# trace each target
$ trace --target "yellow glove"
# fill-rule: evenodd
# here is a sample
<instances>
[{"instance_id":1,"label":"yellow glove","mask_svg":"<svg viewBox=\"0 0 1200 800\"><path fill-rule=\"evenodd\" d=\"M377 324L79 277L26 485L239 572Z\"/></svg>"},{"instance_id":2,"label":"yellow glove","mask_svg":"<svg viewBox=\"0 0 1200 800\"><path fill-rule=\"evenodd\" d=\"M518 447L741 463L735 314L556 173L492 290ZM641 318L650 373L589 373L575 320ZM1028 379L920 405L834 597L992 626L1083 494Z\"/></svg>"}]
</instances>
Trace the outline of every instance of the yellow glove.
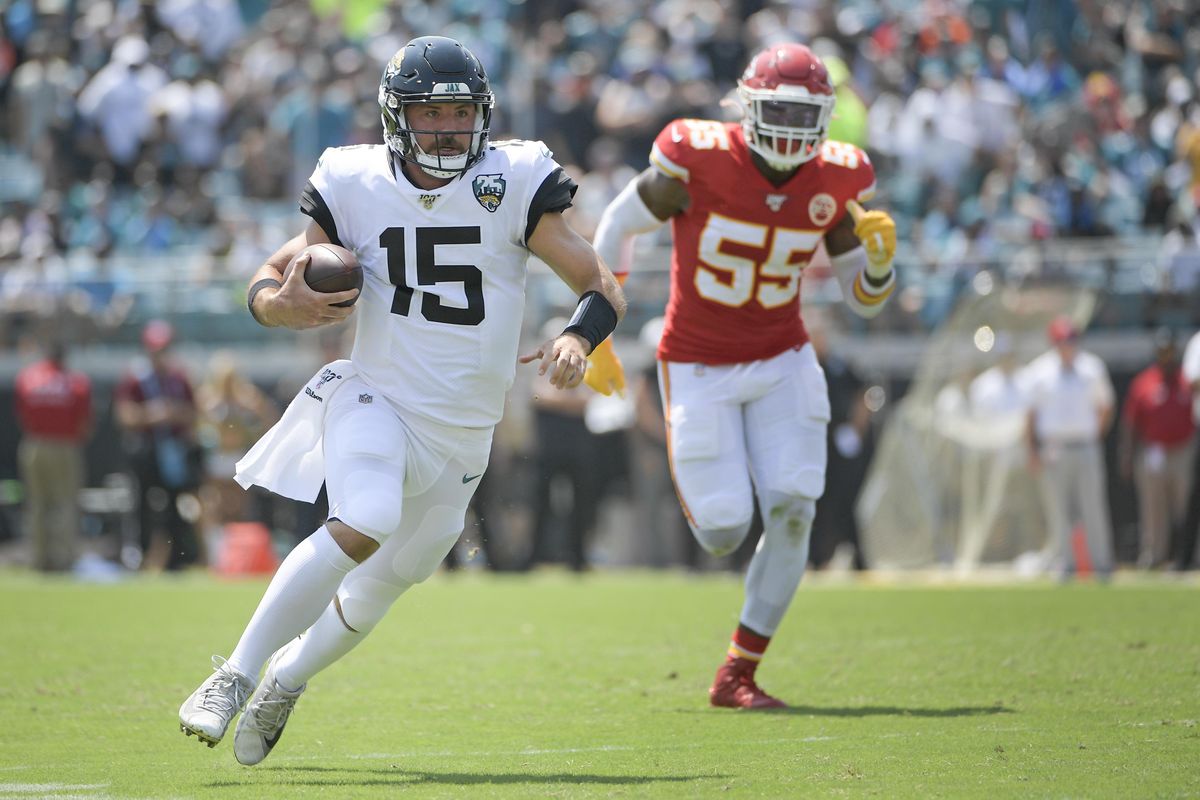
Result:
<instances>
[{"instance_id":1,"label":"yellow glove","mask_svg":"<svg viewBox=\"0 0 1200 800\"><path fill-rule=\"evenodd\" d=\"M896 234L894 221L886 212L877 210L866 211L857 201L847 200L846 207L855 223L854 232L864 246L868 260L868 273L873 277L884 277L890 270L896 247Z\"/></svg>"},{"instance_id":2,"label":"yellow glove","mask_svg":"<svg viewBox=\"0 0 1200 800\"><path fill-rule=\"evenodd\" d=\"M611 336L600 343L588 357L588 367L585 374L584 380L587 385L597 392L609 397L615 390L620 396L624 397L626 382L621 362L613 350Z\"/></svg>"}]
</instances>

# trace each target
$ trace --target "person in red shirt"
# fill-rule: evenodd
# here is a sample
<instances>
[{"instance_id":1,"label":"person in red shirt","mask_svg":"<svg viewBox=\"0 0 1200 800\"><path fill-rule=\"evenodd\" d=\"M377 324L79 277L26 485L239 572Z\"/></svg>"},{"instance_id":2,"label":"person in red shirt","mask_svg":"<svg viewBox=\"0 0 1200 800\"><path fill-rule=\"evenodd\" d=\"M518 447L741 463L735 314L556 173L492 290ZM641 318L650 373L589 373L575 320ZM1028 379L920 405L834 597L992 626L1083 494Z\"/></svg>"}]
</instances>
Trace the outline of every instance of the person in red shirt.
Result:
<instances>
[{"instance_id":1,"label":"person in red shirt","mask_svg":"<svg viewBox=\"0 0 1200 800\"><path fill-rule=\"evenodd\" d=\"M45 359L28 365L17 374L15 385L16 415L22 434L19 450L20 469L25 490L25 522L32 549L32 566L40 571L62 571L70 569L74 563L80 530L78 496L84 481L83 449L92 427L91 385L87 375L65 367L66 347L59 341L48 346Z\"/></svg>"},{"instance_id":2,"label":"person in red shirt","mask_svg":"<svg viewBox=\"0 0 1200 800\"><path fill-rule=\"evenodd\" d=\"M200 546L193 523L184 519L179 512L179 495L197 490L200 476L200 466L194 437L197 409L191 383L185 371L173 361L169 351L174 338L173 328L165 321L153 320L144 327L141 338L146 359L140 359L122 378L115 389L114 408L116 420L123 433L123 446L139 487L140 542L144 568L173 570L192 565L201 559Z\"/></svg>"},{"instance_id":3,"label":"person in red shirt","mask_svg":"<svg viewBox=\"0 0 1200 800\"><path fill-rule=\"evenodd\" d=\"M1133 380L1122 410L1119 446L1119 461L1122 477L1134 479L1138 498L1140 542L1138 565L1143 568L1157 568L1165 565L1170 555L1171 534L1183 524L1191 481L1194 446L1191 390L1181 368L1176 337L1170 329L1161 329L1155 333L1155 363L1140 372Z\"/></svg>"},{"instance_id":4,"label":"person in red shirt","mask_svg":"<svg viewBox=\"0 0 1200 800\"><path fill-rule=\"evenodd\" d=\"M666 125L653 144L649 166L606 208L596 232L596 250L620 278L629 272L633 235L654 230L670 219L673 236L670 295L657 352L670 467L680 501L695 538L717 557L734 551L750 531L756 496L764 524L763 537L748 567L745 601L727 655L708 694L712 705L739 708L778 708L786 705L757 687L755 671L805 572L816 502L825 489L826 431L831 414L827 383L800 314L801 272L823 243L850 308L862 317L875 317L894 288L895 225L887 213L861 209L875 192L875 174L867 154L853 145L826 139L836 97L825 66L806 46L782 43L756 54L739 80L737 96L744 116L740 124L682 118ZM606 351L597 347L588 372L601 378L616 371Z\"/></svg>"}]
</instances>

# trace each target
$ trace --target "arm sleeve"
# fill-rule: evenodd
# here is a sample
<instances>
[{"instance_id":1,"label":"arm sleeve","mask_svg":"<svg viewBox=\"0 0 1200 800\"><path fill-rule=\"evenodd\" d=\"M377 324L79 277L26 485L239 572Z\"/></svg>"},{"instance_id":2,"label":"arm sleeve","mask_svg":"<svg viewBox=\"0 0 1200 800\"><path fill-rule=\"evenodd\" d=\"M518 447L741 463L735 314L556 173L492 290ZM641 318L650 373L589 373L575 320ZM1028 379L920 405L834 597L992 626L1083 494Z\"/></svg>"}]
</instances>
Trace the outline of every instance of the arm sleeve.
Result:
<instances>
[{"instance_id":1,"label":"arm sleeve","mask_svg":"<svg viewBox=\"0 0 1200 800\"><path fill-rule=\"evenodd\" d=\"M562 212L571 206L573 197L578 188L574 180L559 166L554 169L542 182L530 202L526 220L524 239L526 243L543 215L548 212Z\"/></svg>"},{"instance_id":2,"label":"arm sleeve","mask_svg":"<svg viewBox=\"0 0 1200 800\"><path fill-rule=\"evenodd\" d=\"M890 274L882 286L875 286L867 278L867 258L865 250L860 246L842 254L829 257L847 305L854 313L863 318L869 319L878 315L895 288L896 283L894 270Z\"/></svg>"},{"instance_id":3,"label":"arm sleeve","mask_svg":"<svg viewBox=\"0 0 1200 800\"><path fill-rule=\"evenodd\" d=\"M646 233L657 229L665 223L656 217L645 204L638 191L636 179L629 183L605 209L598 223L594 238L594 246L597 253L618 279L623 279L631 269L634 252L634 239L637 234Z\"/></svg>"},{"instance_id":4,"label":"arm sleeve","mask_svg":"<svg viewBox=\"0 0 1200 800\"><path fill-rule=\"evenodd\" d=\"M325 200L310 179L306 184L300 196L299 207L302 212L313 219L324 231L334 245L342 246L335 220Z\"/></svg>"}]
</instances>

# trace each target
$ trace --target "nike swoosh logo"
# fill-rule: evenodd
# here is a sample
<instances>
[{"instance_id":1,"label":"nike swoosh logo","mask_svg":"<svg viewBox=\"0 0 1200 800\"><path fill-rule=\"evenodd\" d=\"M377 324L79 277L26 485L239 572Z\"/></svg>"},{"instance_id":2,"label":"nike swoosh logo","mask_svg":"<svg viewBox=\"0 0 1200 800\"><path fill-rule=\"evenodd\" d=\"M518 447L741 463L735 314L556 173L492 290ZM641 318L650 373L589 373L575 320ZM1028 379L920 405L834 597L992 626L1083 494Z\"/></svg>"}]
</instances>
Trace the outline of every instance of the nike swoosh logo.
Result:
<instances>
[{"instance_id":1,"label":"nike swoosh logo","mask_svg":"<svg viewBox=\"0 0 1200 800\"><path fill-rule=\"evenodd\" d=\"M462 479L462 482L464 485L480 477L484 473L480 473L473 476L469 476L465 474Z\"/></svg>"}]
</instances>

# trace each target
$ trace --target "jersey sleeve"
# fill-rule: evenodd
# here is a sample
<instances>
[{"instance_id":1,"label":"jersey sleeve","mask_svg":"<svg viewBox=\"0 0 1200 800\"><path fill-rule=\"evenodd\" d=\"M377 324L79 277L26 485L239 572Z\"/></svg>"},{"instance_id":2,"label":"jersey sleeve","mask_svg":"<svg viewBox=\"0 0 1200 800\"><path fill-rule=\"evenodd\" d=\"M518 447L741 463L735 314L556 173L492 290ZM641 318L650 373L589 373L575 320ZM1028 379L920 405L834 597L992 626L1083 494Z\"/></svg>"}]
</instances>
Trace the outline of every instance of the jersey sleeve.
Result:
<instances>
[{"instance_id":1,"label":"jersey sleeve","mask_svg":"<svg viewBox=\"0 0 1200 800\"><path fill-rule=\"evenodd\" d=\"M337 180L335 172L337 152L334 148L328 148L323 153L300 195L299 204L301 212L313 219L322 229L334 245L344 246L339 229L336 198L336 190Z\"/></svg>"},{"instance_id":2,"label":"jersey sleeve","mask_svg":"<svg viewBox=\"0 0 1200 800\"><path fill-rule=\"evenodd\" d=\"M579 187L560 165L555 164L553 169L541 182L534 194L527 211L524 241L527 242L543 215L548 212L562 212L571 206L573 197Z\"/></svg>"},{"instance_id":3,"label":"jersey sleeve","mask_svg":"<svg viewBox=\"0 0 1200 800\"><path fill-rule=\"evenodd\" d=\"M543 215L549 212L561 212L570 207L578 186L553 157L552 153L543 142L535 141L512 140L502 144L516 173L520 175L525 201L523 218L513 221L518 228L510 234L523 246L527 244Z\"/></svg>"},{"instance_id":4,"label":"jersey sleeve","mask_svg":"<svg viewBox=\"0 0 1200 800\"><path fill-rule=\"evenodd\" d=\"M860 148L851 144L834 140L828 140L822 145L821 156L837 196L838 216L833 220L835 225L848 213L845 208L846 201L853 200L863 204L872 199L876 192L876 181L874 167L868 155Z\"/></svg>"},{"instance_id":5,"label":"jersey sleeve","mask_svg":"<svg viewBox=\"0 0 1200 800\"><path fill-rule=\"evenodd\" d=\"M696 156L694 140L697 135L719 138L718 130L723 134L723 129L720 123L710 121L677 119L665 126L657 136L652 146L649 160L652 167L666 176L689 184Z\"/></svg>"}]
</instances>

